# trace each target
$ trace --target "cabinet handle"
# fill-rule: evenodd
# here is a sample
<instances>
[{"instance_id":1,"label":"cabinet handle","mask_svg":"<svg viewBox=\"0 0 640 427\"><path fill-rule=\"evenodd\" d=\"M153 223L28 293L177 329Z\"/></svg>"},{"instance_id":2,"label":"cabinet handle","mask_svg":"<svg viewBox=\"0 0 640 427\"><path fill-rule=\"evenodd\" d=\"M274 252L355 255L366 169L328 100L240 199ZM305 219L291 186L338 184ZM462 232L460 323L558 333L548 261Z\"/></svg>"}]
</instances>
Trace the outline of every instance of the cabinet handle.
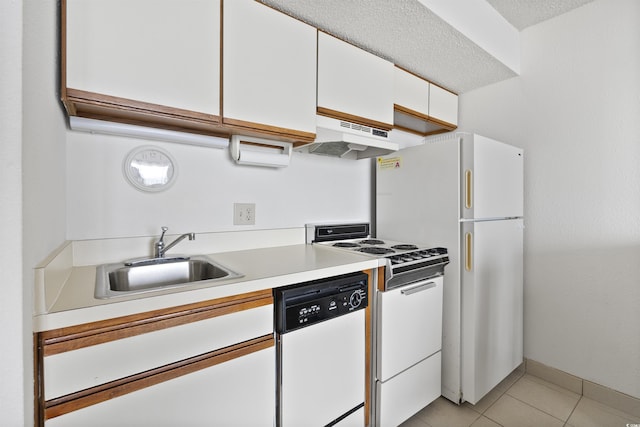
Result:
<instances>
[{"instance_id":1,"label":"cabinet handle","mask_svg":"<svg viewBox=\"0 0 640 427\"><path fill-rule=\"evenodd\" d=\"M436 286L436 282L428 282L406 289L404 289L400 292L404 295L408 295L407 296L423 291L433 288Z\"/></svg>"},{"instance_id":2,"label":"cabinet handle","mask_svg":"<svg viewBox=\"0 0 640 427\"><path fill-rule=\"evenodd\" d=\"M469 168L465 172L465 208L470 209L472 208L472 187L473 181L472 176L472 172Z\"/></svg>"},{"instance_id":3,"label":"cabinet handle","mask_svg":"<svg viewBox=\"0 0 640 427\"><path fill-rule=\"evenodd\" d=\"M473 253L472 244L472 233L468 232L465 235L465 267L466 271L472 271L473 262L472 259L472 251Z\"/></svg>"}]
</instances>

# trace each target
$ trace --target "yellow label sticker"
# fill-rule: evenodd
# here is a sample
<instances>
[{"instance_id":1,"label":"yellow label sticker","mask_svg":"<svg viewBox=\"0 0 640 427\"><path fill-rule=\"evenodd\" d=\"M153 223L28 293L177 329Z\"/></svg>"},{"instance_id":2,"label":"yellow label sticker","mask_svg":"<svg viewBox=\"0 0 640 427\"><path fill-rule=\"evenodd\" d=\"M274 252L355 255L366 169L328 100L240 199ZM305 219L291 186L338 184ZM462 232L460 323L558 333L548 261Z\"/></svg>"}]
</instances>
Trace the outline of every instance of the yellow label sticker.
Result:
<instances>
[{"instance_id":1,"label":"yellow label sticker","mask_svg":"<svg viewBox=\"0 0 640 427\"><path fill-rule=\"evenodd\" d=\"M397 169L401 167L402 159L401 157L385 158L380 157L377 159L378 165L378 169L381 170Z\"/></svg>"}]
</instances>

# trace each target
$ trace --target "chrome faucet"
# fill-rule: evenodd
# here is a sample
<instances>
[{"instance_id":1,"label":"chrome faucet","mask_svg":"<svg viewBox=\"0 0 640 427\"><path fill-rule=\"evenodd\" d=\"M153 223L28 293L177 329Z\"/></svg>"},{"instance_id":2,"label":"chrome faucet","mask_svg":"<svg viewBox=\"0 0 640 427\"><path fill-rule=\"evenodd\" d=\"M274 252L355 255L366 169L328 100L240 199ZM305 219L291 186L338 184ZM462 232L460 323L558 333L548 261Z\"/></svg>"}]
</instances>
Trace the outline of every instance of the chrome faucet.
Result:
<instances>
[{"instance_id":1,"label":"chrome faucet","mask_svg":"<svg viewBox=\"0 0 640 427\"><path fill-rule=\"evenodd\" d=\"M163 239L168 227L164 226L161 227L162 233L159 239L154 246L154 258L164 258L166 251L167 251L176 245L185 238L188 237L190 241L195 239L195 233L187 233L183 234L177 238L172 242L166 246Z\"/></svg>"}]
</instances>

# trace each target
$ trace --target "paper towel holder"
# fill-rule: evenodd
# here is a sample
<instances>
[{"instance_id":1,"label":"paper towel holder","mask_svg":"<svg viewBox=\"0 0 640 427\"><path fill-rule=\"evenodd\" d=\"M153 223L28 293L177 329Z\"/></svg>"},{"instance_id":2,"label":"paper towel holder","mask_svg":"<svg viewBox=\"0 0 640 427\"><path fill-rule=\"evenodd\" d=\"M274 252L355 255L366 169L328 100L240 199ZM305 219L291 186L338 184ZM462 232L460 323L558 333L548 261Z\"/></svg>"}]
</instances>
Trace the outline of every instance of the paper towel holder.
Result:
<instances>
[{"instance_id":1,"label":"paper towel holder","mask_svg":"<svg viewBox=\"0 0 640 427\"><path fill-rule=\"evenodd\" d=\"M281 168L289 165L293 148L292 143L241 135L232 135L229 147L231 156L237 164Z\"/></svg>"}]
</instances>

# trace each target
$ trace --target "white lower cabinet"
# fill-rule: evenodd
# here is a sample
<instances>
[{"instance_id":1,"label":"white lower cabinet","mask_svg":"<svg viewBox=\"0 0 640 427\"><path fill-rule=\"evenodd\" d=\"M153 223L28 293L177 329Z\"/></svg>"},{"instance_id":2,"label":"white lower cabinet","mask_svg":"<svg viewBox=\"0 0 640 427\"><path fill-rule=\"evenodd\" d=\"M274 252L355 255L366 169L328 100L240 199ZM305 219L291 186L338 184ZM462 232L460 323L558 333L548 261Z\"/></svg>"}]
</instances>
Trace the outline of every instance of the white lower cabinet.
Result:
<instances>
[{"instance_id":1,"label":"white lower cabinet","mask_svg":"<svg viewBox=\"0 0 640 427\"><path fill-rule=\"evenodd\" d=\"M383 383L377 381L377 426L384 427L396 427L440 396L441 392L441 351Z\"/></svg>"},{"instance_id":2,"label":"white lower cabinet","mask_svg":"<svg viewBox=\"0 0 640 427\"><path fill-rule=\"evenodd\" d=\"M273 299L271 289L202 302L36 333L36 426L56 427L61 426L246 426L274 426L276 397L275 392L276 373L275 341L273 331Z\"/></svg>"},{"instance_id":3,"label":"white lower cabinet","mask_svg":"<svg viewBox=\"0 0 640 427\"><path fill-rule=\"evenodd\" d=\"M213 350L225 347L257 337L272 333L273 305L264 306L198 321L90 346L49 356L44 358L44 398L48 400L102 384L162 366Z\"/></svg>"},{"instance_id":4,"label":"white lower cabinet","mask_svg":"<svg viewBox=\"0 0 640 427\"><path fill-rule=\"evenodd\" d=\"M275 415L274 381L275 375L275 346L186 375L113 399L108 400L46 421L45 425L49 427L76 426L82 427L95 426L204 426L273 426Z\"/></svg>"}]
</instances>

